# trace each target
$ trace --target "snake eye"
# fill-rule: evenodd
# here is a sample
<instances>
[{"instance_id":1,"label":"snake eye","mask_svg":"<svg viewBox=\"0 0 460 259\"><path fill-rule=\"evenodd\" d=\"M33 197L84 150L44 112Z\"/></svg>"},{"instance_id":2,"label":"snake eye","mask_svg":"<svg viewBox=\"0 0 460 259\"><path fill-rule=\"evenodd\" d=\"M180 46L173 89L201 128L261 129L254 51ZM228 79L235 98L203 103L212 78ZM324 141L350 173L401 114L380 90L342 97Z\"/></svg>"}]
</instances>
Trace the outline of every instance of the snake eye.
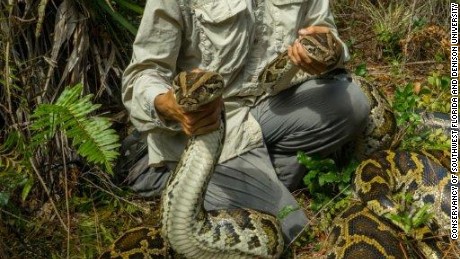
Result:
<instances>
[{"instance_id":1,"label":"snake eye","mask_svg":"<svg viewBox=\"0 0 460 259\"><path fill-rule=\"evenodd\" d=\"M207 87L207 92L211 94L215 93L216 91L217 90L213 87L209 87L208 89Z\"/></svg>"},{"instance_id":2,"label":"snake eye","mask_svg":"<svg viewBox=\"0 0 460 259\"><path fill-rule=\"evenodd\" d=\"M200 95L205 93L206 91L205 87L203 86L200 87L195 90L196 94Z\"/></svg>"}]
</instances>

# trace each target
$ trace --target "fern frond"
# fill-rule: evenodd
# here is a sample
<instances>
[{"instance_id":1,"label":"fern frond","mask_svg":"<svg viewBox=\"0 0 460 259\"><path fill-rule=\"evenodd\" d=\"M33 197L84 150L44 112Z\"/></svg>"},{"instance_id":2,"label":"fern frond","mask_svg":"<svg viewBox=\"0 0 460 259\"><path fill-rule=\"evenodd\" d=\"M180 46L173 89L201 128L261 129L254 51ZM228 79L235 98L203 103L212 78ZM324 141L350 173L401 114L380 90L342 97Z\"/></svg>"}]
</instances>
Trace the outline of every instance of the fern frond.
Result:
<instances>
[{"instance_id":1,"label":"fern frond","mask_svg":"<svg viewBox=\"0 0 460 259\"><path fill-rule=\"evenodd\" d=\"M5 206L8 202L11 192L19 186L23 186L22 197L24 201L30 190L30 188L33 184L33 178L29 176L31 166L28 158L30 157L31 152L27 148L26 142L24 136L19 132L13 131L5 134L6 138L4 143L0 144L0 196L0 206Z\"/></svg>"},{"instance_id":2,"label":"fern frond","mask_svg":"<svg viewBox=\"0 0 460 259\"><path fill-rule=\"evenodd\" d=\"M19 174L25 171L25 168L22 163L21 155L13 151L9 153L1 153L0 156L0 174L10 172L14 172L12 171L19 173Z\"/></svg>"},{"instance_id":3,"label":"fern frond","mask_svg":"<svg viewBox=\"0 0 460 259\"><path fill-rule=\"evenodd\" d=\"M88 115L100 107L100 105L91 103L92 94L80 97L83 87L81 83L71 88L64 90L58 99L55 104L42 104L37 107L32 117L35 119L31 128L37 131L32 141L37 144L42 144L50 139L58 129L64 132L68 137L72 139L72 144L76 148L78 153L89 161L98 164L104 165L108 172L112 174L112 168L111 163L117 158L118 154L116 150L120 145L118 136L114 130L110 128L111 124L107 118Z\"/></svg>"},{"instance_id":4,"label":"fern frond","mask_svg":"<svg viewBox=\"0 0 460 259\"><path fill-rule=\"evenodd\" d=\"M29 170L27 166L29 162L26 156L29 154L25 148L26 147L23 136L18 132L11 132L6 134L6 138L4 143L0 145L0 174L14 173L19 175Z\"/></svg>"}]
</instances>

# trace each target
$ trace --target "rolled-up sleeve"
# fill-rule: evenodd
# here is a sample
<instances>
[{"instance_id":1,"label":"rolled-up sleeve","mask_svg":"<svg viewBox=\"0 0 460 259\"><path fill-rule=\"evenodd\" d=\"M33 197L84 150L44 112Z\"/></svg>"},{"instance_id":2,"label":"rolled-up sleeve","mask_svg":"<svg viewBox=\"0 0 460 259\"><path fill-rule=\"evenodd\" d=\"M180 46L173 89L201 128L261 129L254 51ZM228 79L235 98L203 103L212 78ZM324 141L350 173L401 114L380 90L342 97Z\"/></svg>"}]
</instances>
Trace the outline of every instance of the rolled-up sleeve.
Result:
<instances>
[{"instance_id":1,"label":"rolled-up sleeve","mask_svg":"<svg viewBox=\"0 0 460 259\"><path fill-rule=\"evenodd\" d=\"M171 79L175 73L177 58L179 54L181 42L183 22L181 13L177 1L167 0L147 0L144 13L133 47L133 55L130 63L123 74L122 85L122 100L129 113L130 118L134 126L140 131L163 130L180 130L179 124L163 122L156 112L154 105L154 100L157 95L167 92L170 88Z\"/></svg>"},{"instance_id":2,"label":"rolled-up sleeve","mask_svg":"<svg viewBox=\"0 0 460 259\"><path fill-rule=\"evenodd\" d=\"M349 60L349 53L348 48L344 42L339 38L337 28L335 24L333 15L330 9L329 0L315 0L310 2L311 4L308 9L305 19L305 24L308 26L325 26L330 28L332 33L336 38L342 45L342 56L338 64L340 66L344 62Z\"/></svg>"}]
</instances>

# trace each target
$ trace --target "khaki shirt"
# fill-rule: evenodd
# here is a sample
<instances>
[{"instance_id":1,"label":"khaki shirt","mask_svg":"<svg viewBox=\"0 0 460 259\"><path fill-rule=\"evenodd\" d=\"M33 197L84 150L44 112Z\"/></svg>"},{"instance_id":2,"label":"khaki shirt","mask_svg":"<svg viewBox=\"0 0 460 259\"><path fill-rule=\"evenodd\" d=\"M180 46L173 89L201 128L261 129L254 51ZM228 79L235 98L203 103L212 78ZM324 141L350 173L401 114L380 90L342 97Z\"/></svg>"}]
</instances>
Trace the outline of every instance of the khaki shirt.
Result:
<instances>
[{"instance_id":1,"label":"khaki shirt","mask_svg":"<svg viewBox=\"0 0 460 259\"><path fill-rule=\"evenodd\" d=\"M260 126L249 112L250 107L267 95L257 82L258 76L262 69L280 53L286 50L298 36L298 30L306 26L319 25L330 27L333 33L337 36L337 32L327 0L148 0L140 26L134 43L132 60L123 76L123 101L130 115L131 121L138 130L146 133L149 149L149 164L156 166L165 161L177 161L183 151L187 137L182 133L179 123L163 121L157 115L153 104L154 98L170 89L172 80L177 73L197 68L220 73L225 78L226 88L224 96L227 121L227 135L220 162L228 160L263 144ZM344 43L342 60L347 60L349 53Z\"/></svg>"}]
</instances>

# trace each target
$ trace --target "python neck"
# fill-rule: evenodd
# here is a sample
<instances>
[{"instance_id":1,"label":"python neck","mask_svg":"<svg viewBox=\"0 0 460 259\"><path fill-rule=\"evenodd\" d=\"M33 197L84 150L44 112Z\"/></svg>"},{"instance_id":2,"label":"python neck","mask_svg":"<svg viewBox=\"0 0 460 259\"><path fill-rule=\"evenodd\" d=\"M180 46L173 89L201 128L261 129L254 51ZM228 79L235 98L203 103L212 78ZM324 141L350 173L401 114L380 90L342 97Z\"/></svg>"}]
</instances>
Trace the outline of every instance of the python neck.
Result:
<instances>
[{"instance_id":1,"label":"python neck","mask_svg":"<svg viewBox=\"0 0 460 259\"><path fill-rule=\"evenodd\" d=\"M199 242L195 235L196 231L203 220L204 211L203 202L209 180L214 170L214 166L220 156L224 129L222 125L219 130L203 135L195 136L190 139L184 152L175 170L172 174L169 180L164 193L162 210L163 236L167 238L172 248L179 254L186 254L180 250L180 245L184 242Z\"/></svg>"}]
</instances>

